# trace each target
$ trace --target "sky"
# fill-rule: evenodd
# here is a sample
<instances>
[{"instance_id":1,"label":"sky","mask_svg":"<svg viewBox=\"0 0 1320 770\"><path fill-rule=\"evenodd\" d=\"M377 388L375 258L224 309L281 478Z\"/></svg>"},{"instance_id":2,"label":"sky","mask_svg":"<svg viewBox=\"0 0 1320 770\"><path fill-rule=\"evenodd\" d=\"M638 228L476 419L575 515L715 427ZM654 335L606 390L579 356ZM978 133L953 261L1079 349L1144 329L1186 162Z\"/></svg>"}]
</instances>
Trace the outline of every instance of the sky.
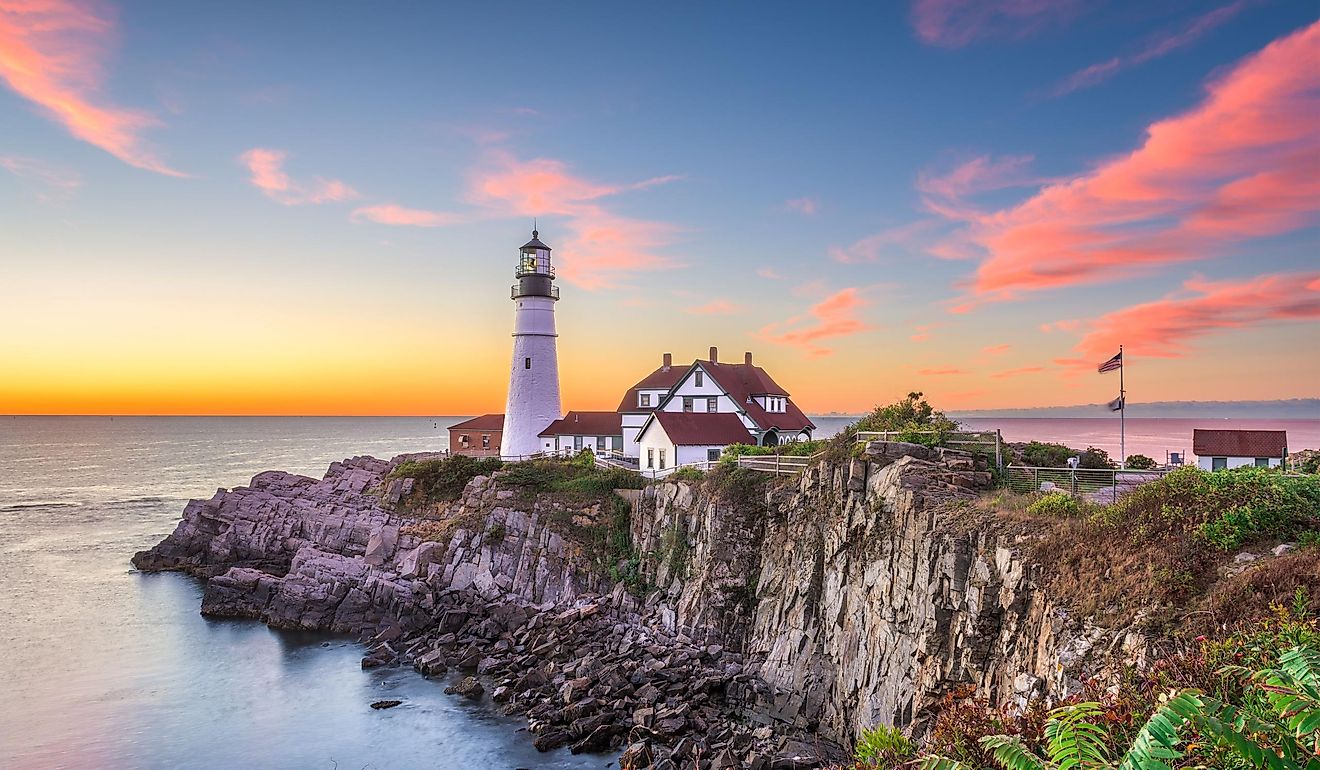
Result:
<instances>
[{"instance_id":1,"label":"sky","mask_svg":"<svg viewBox=\"0 0 1320 770\"><path fill-rule=\"evenodd\" d=\"M1320 15L1313 1L914 0L906 3L210 3L0 0L0 414L469 414L502 410L511 352L513 266L535 220L557 266L560 369L565 409L613 409L625 389L657 366L664 351L688 362L717 345L725 361L752 353L808 413L859 412L917 389L947 410L1101 403L1117 396L1117 375L1095 371L1124 344L1129 401L1276 399L1320 396Z\"/></svg>"}]
</instances>

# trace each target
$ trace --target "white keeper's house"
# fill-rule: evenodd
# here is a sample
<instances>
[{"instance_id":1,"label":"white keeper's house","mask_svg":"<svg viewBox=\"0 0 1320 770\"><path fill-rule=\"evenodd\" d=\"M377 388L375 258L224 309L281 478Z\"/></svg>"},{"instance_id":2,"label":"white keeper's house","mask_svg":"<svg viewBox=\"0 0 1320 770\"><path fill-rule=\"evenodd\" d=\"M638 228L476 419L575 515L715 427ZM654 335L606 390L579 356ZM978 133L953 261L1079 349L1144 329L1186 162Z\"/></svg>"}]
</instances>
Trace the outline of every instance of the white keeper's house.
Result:
<instances>
[{"instance_id":1,"label":"white keeper's house","mask_svg":"<svg viewBox=\"0 0 1320 770\"><path fill-rule=\"evenodd\" d=\"M717 348L711 347L708 358L677 368L670 353L663 354L662 365L627 390L615 412L573 412L548 426L541 434L544 451L577 451L586 447L636 461L641 470L663 471L682 465L717 459L728 445L737 444L772 446L786 442L810 439L816 427L792 400L788 392L763 369L753 363L751 352L745 353L742 363L720 363Z\"/></svg>"},{"instance_id":2,"label":"white keeper's house","mask_svg":"<svg viewBox=\"0 0 1320 770\"><path fill-rule=\"evenodd\" d=\"M533 229L531 240L519 248L510 298L516 305L506 413L486 415L451 426L451 451L457 454L496 454L511 460L543 454L572 454L586 449L637 465L641 471L662 472L681 465L718 459L726 447L735 444L774 446L787 442L810 439L815 426L765 370L755 365L748 351L740 364L719 362L717 348L711 346L708 358L675 368L672 355L664 352L661 366L630 387L614 412L561 411L555 309L560 298L550 249ZM479 427L483 432L480 448L470 438Z\"/></svg>"}]
</instances>

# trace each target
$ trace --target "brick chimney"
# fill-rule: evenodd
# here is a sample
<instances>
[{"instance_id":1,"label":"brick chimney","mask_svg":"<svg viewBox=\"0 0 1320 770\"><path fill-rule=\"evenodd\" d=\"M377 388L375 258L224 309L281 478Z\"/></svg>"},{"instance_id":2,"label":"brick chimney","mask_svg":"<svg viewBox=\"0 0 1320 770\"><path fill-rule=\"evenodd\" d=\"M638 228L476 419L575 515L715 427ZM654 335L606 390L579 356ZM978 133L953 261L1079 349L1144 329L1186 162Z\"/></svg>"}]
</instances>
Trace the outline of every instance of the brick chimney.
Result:
<instances>
[{"instance_id":1,"label":"brick chimney","mask_svg":"<svg viewBox=\"0 0 1320 770\"><path fill-rule=\"evenodd\" d=\"M745 365L751 367L753 362L753 356L752 352L748 351L745 354Z\"/></svg>"},{"instance_id":2,"label":"brick chimney","mask_svg":"<svg viewBox=\"0 0 1320 770\"><path fill-rule=\"evenodd\" d=\"M718 350L716 346L711 346L709 350L709 359L711 363L718 363Z\"/></svg>"},{"instance_id":3,"label":"brick chimney","mask_svg":"<svg viewBox=\"0 0 1320 770\"><path fill-rule=\"evenodd\" d=\"M672 366L672 353L667 352L663 353L662 362L663 360L662 371L669 371Z\"/></svg>"}]
</instances>

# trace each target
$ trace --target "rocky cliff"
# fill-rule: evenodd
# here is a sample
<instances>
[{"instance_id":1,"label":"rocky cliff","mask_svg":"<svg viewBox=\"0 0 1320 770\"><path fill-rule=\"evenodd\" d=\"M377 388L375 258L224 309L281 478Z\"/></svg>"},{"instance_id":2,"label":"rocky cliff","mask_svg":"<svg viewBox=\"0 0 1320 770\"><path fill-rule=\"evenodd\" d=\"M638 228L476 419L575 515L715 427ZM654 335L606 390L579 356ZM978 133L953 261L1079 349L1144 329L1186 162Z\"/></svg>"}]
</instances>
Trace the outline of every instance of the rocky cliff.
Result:
<instances>
[{"instance_id":1,"label":"rocky cliff","mask_svg":"<svg viewBox=\"0 0 1320 770\"><path fill-rule=\"evenodd\" d=\"M678 483L649 488L633 524L639 548L656 555L648 564L668 604L666 620L676 628L712 625L751 659L770 696L756 705L768 717L838 744L851 745L863 729L880 723L905 727L920 738L943 694L968 684L996 704L1075 692L1082 677L1114 673L1125 663L1139 663L1146 654L1146 639L1125 628L1103 628L1071 617L1037 586L1020 534L972 505L991 479L966 453L877 441L858 458L815 465L789 483L769 486L765 500L738 500Z\"/></svg>"},{"instance_id":2,"label":"rocky cliff","mask_svg":"<svg viewBox=\"0 0 1320 770\"><path fill-rule=\"evenodd\" d=\"M874 443L860 457L818 464L792 479L768 480L751 472L713 474L703 483L660 483L632 495L631 542L645 579L638 596L612 581L583 533L602 526L600 506L530 496L482 475L470 481L459 501L429 512L424 522L405 507L413 480L390 475L403 459L356 458L333 464L321 481L274 471L257 475L249 485L190 502L174 534L133 558L139 570L183 570L207 579L202 612L262 619L270 625L357 633L370 645L364 666L406 662L431 675L454 668L478 675L455 686L460 693L479 694L486 687L507 712L527 715L540 748L570 744L578 751L626 748L624 765L668 767L699 756L703 767L806 767L852 743L860 730L877 723L901 725L920 735L941 695L969 682L996 701L1067 692L1081 674L1102 668L1110 656L1140 656L1144 640L1075 622L1036 587L1016 535L974 512L971 504L990 479L968 454L904 444Z\"/></svg>"}]
</instances>

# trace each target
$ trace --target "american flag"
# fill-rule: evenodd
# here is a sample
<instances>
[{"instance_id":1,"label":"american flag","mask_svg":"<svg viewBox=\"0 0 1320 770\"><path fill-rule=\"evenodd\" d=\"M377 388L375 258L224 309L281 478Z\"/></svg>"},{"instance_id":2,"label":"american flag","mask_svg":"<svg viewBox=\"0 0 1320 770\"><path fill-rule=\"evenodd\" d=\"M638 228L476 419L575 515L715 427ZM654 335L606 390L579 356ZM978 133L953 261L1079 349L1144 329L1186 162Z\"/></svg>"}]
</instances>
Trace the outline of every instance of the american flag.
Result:
<instances>
[{"instance_id":1,"label":"american flag","mask_svg":"<svg viewBox=\"0 0 1320 770\"><path fill-rule=\"evenodd\" d=\"M1122 368L1122 352L1120 352L1099 366L1097 371L1100 373L1104 373L1120 369Z\"/></svg>"}]
</instances>

